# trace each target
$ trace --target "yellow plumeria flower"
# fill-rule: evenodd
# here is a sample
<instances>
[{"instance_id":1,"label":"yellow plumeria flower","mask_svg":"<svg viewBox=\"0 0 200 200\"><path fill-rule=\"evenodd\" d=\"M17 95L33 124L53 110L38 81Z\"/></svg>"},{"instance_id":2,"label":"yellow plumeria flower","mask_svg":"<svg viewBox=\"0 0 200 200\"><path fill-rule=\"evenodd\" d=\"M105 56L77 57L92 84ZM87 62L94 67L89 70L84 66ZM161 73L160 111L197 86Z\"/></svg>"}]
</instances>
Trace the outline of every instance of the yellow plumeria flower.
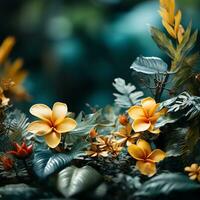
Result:
<instances>
[{"instance_id":1,"label":"yellow plumeria flower","mask_svg":"<svg viewBox=\"0 0 200 200\"><path fill-rule=\"evenodd\" d=\"M178 39L178 42L181 43L183 39L184 31L184 29L182 25L181 26L181 21L182 15L180 10L177 11L175 15L175 0L160 0L160 11L159 11L162 18L162 23L163 25L167 31L174 39Z\"/></svg>"},{"instance_id":2,"label":"yellow plumeria flower","mask_svg":"<svg viewBox=\"0 0 200 200\"><path fill-rule=\"evenodd\" d=\"M160 110L162 111L156 112L157 108L158 110L159 104L156 104L155 100L153 98L149 97L142 100L141 101L141 106L132 106L128 111L129 116L134 120L132 126L133 130L136 132L140 132L148 130L149 131L156 134L160 133L160 130L158 129L154 129L155 124L159 118L160 116L164 114L165 109Z\"/></svg>"},{"instance_id":3,"label":"yellow plumeria flower","mask_svg":"<svg viewBox=\"0 0 200 200\"><path fill-rule=\"evenodd\" d=\"M53 106L52 110L47 106L43 104L37 104L33 105L30 109L30 113L35 116L39 118L40 120L32 122L28 127L28 131L32 133L36 134L39 136L44 136L46 142L49 147L54 148L60 143L61 139L61 134L64 133L71 131L75 128L77 124L75 120L68 117L66 117L68 112L68 109L66 104L58 102L56 102Z\"/></svg>"},{"instance_id":4,"label":"yellow plumeria flower","mask_svg":"<svg viewBox=\"0 0 200 200\"><path fill-rule=\"evenodd\" d=\"M200 166L198 164L194 163L189 167L185 167L184 171L185 170L187 172L189 172L189 174L188 174L191 180L196 180L197 179L200 183Z\"/></svg>"},{"instance_id":5,"label":"yellow plumeria flower","mask_svg":"<svg viewBox=\"0 0 200 200\"><path fill-rule=\"evenodd\" d=\"M140 171L141 174L149 176L153 176L156 172L157 171L156 167L156 163L161 161L162 160L166 157L166 153L159 149L156 149L152 151L151 148L150 144L144 140L140 139L139 139L136 144L137 145L133 144L128 147L128 151L129 153L133 158L137 160L136 164L136 168Z\"/></svg>"}]
</instances>

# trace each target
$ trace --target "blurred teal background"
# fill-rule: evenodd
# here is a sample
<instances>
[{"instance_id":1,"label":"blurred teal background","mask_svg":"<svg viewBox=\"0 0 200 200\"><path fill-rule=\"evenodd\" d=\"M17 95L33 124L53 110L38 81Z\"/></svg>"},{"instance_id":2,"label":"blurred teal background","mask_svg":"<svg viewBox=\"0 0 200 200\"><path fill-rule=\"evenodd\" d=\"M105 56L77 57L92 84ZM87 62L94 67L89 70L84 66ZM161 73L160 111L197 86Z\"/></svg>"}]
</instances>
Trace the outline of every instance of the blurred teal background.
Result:
<instances>
[{"instance_id":1,"label":"blurred teal background","mask_svg":"<svg viewBox=\"0 0 200 200\"><path fill-rule=\"evenodd\" d=\"M114 91L112 84L114 78L121 77L139 86L136 75L132 76L129 67L136 57L140 55L149 56L160 56L166 59L153 42L149 33L149 25L153 25L162 28L160 17L158 13L159 5L159 1L125 0L0 0L0 36L1 42L6 36L11 35L16 37L17 43L11 56L12 58L21 57L25 59L25 67L29 72L29 76L25 83L27 89L32 97L31 102L24 102L17 105L25 111L34 103L44 103L51 106L55 101L67 102L70 110L77 112L86 108L85 104L104 106L104 105L113 103L113 98L112 94ZM193 27L200 28L199 18L200 16L199 10L200 4L200 0L178 0L177 3L183 14L183 24L186 25L191 18L193 22Z\"/></svg>"}]
</instances>

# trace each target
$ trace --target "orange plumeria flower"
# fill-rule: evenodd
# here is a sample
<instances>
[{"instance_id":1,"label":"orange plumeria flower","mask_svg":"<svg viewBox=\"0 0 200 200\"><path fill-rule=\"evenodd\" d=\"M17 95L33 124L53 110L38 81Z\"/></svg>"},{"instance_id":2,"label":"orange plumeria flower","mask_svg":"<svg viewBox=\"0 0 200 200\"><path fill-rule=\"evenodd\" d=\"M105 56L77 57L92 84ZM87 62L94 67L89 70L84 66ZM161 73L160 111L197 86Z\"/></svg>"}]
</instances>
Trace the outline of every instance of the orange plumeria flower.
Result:
<instances>
[{"instance_id":1,"label":"orange plumeria flower","mask_svg":"<svg viewBox=\"0 0 200 200\"><path fill-rule=\"evenodd\" d=\"M72 131L76 126L77 124L75 120L71 118L67 117L68 109L66 104L58 102L56 102L53 106L52 110L47 106L43 104L37 104L33 105L30 109L30 113L35 116L39 118L40 120L32 122L28 127L28 131L36 134L39 136L44 136L46 142L49 147L54 148L60 143L61 139L61 134L64 133Z\"/></svg>"},{"instance_id":2,"label":"orange plumeria flower","mask_svg":"<svg viewBox=\"0 0 200 200\"><path fill-rule=\"evenodd\" d=\"M181 43L183 39L184 31L185 33L183 26L181 25L181 21L182 15L180 10L177 11L175 15L175 0L160 0L160 11L159 11L162 18L162 23L165 28L170 35L175 39L178 39L178 42Z\"/></svg>"},{"instance_id":3,"label":"orange plumeria flower","mask_svg":"<svg viewBox=\"0 0 200 200\"><path fill-rule=\"evenodd\" d=\"M129 123L128 118L126 115L119 115L118 119L120 124L124 126L125 126Z\"/></svg>"},{"instance_id":4,"label":"orange plumeria flower","mask_svg":"<svg viewBox=\"0 0 200 200\"><path fill-rule=\"evenodd\" d=\"M142 100L141 101L141 106L132 106L128 111L129 116L134 120L132 126L133 130L136 132L140 132L148 130L149 131L156 134L160 133L160 129L154 129L154 127L159 117L165 113L166 109L162 109L161 111L157 112L156 113L157 108L158 110L159 104L156 104L155 100L153 98L149 97Z\"/></svg>"},{"instance_id":5,"label":"orange plumeria flower","mask_svg":"<svg viewBox=\"0 0 200 200\"><path fill-rule=\"evenodd\" d=\"M151 148L150 144L144 140L140 139L139 139L136 144L137 145L133 144L128 147L128 151L131 156L135 159L137 160L136 165L137 169L141 172L141 174L149 176L153 176L156 172L156 163L161 161L162 160L166 157L166 153L159 149L156 149L152 151Z\"/></svg>"},{"instance_id":6,"label":"orange plumeria flower","mask_svg":"<svg viewBox=\"0 0 200 200\"><path fill-rule=\"evenodd\" d=\"M189 167L185 167L184 171L185 170L187 172L189 172L189 174L188 174L191 180L196 180L197 179L200 183L200 166L198 164L194 163Z\"/></svg>"}]
</instances>

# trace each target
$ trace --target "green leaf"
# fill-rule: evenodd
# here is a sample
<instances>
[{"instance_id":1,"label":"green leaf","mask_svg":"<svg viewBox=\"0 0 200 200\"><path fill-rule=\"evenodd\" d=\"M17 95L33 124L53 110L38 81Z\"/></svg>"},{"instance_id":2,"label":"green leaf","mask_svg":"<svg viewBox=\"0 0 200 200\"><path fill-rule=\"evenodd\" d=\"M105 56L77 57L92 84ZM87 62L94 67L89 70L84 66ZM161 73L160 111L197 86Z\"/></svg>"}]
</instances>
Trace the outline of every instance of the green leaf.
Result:
<instances>
[{"instance_id":1,"label":"green leaf","mask_svg":"<svg viewBox=\"0 0 200 200\"><path fill-rule=\"evenodd\" d=\"M83 155L83 153L80 149L80 148L75 147L77 148L73 148L67 153L53 153L52 151L48 150L41 150L36 152L34 156L33 163L33 167L34 171L39 178L44 179L50 175L62 169L68 165L69 165L72 160L82 155Z\"/></svg>"},{"instance_id":2,"label":"green leaf","mask_svg":"<svg viewBox=\"0 0 200 200\"><path fill-rule=\"evenodd\" d=\"M114 81L113 85L115 88L119 93L114 93L113 95L116 97L115 102L120 108L128 108L140 101L141 97L145 94L143 92L139 91L135 91L136 89L136 87L130 83L126 84L125 80L121 78L116 78Z\"/></svg>"},{"instance_id":3,"label":"green leaf","mask_svg":"<svg viewBox=\"0 0 200 200\"><path fill-rule=\"evenodd\" d=\"M96 186L101 182L102 178L102 177L96 170L89 166L85 166L81 168L78 168L74 166L72 166L66 168L60 172L59 172L58 176L57 187L60 192L67 198L86 191Z\"/></svg>"},{"instance_id":4,"label":"green leaf","mask_svg":"<svg viewBox=\"0 0 200 200\"><path fill-rule=\"evenodd\" d=\"M144 183L140 188L134 195L134 197L136 197L140 199L148 198L149 199L170 199L170 197L174 197L175 196L181 199L181 197L186 197L183 195L187 195L192 198L193 192L198 192L199 195L200 193L200 185L195 182L190 180L187 176L181 174L175 173L164 173L152 178Z\"/></svg>"},{"instance_id":5,"label":"green leaf","mask_svg":"<svg viewBox=\"0 0 200 200\"><path fill-rule=\"evenodd\" d=\"M191 36L182 53L185 57L191 50L192 50L196 43L198 34L198 30L196 30Z\"/></svg>"},{"instance_id":6,"label":"green leaf","mask_svg":"<svg viewBox=\"0 0 200 200\"><path fill-rule=\"evenodd\" d=\"M185 47L188 42L189 41L192 28L192 22L190 22L184 34L182 42L177 46L177 50L179 53L180 56L182 52L182 51Z\"/></svg>"},{"instance_id":7,"label":"green leaf","mask_svg":"<svg viewBox=\"0 0 200 200\"><path fill-rule=\"evenodd\" d=\"M165 74L167 71L168 65L161 59L157 57L137 57L133 64L132 64L130 68L136 71L136 72L140 72L146 74Z\"/></svg>"},{"instance_id":8,"label":"green leaf","mask_svg":"<svg viewBox=\"0 0 200 200\"><path fill-rule=\"evenodd\" d=\"M78 122L79 122L76 128L70 132L70 134L78 136L81 136L88 135L91 129L95 127L97 124L97 120L99 116L100 116L102 111L100 110L96 112L95 113L84 116L83 113L78 116Z\"/></svg>"},{"instance_id":9,"label":"green leaf","mask_svg":"<svg viewBox=\"0 0 200 200\"><path fill-rule=\"evenodd\" d=\"M154 27L151 27L150 30L153 40L155 41L158 47L166 53L167 53L168 56L173 59L175 54L176 54L176 50L175 50L171 40L167 37L165 33L164 33L158 29Z\"/></svg>"}]
</instances>

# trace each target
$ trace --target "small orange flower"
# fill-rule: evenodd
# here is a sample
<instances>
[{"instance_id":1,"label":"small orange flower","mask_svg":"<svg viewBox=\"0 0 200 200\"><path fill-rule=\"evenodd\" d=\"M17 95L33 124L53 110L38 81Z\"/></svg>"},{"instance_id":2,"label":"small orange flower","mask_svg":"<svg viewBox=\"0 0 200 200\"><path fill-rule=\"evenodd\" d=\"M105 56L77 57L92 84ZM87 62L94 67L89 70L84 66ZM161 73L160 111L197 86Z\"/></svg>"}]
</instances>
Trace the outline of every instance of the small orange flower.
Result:
<instances>
[{"instance_id":1,"label":"small orange flower","mask_svg":"<svg viewBox=\"0 0 200 200\"><path fill-rule=\"evenodd\" d=\"M159 149L156 149L152 151L151 148L150 144L144 140L140 139L139 139L136 144L137 145L133 144L128 147L128 151L131 156L135 159L137 160L136 165L137 169L141 172L141 174L149 176L153 176L156 172L156 165L155 163L159 162L165 158L166 157L166 153Z\"/></svg>"},{"instance_id":2,"label":"small orange flower","mask_svg":"<svg viewBox=\"0 0 200 200\"><path fill-rule=\"evenodd\" d=\"M179 9L175 15L175 0L160 0L160 14L162 18L162 21L163 25L167 31L174 39L178 39L178 42L181 43L183 39L184 31L185 33L183 26L181 25L181 21L182 15L180 10Z\"/></svg>"},{"instance_id":3,"label":"small orange flower","mask_svg":"<svg viewBox=\"0 0 200 200\"><path fill-rule=\"evenodd\" d=\"M128 123L129 122L127 116L125 115L120 115L118 119L120 124L124 126L126 126Z\"/></svg>"},{"instance_id":4,"label":"small orange flower","mask_svg":"<svg viewBox=\"0 0 200 200\"><path fill-rule=\"evenodd\" d=\"M97 138L95 137L99 134L97 132L94 128L90 130L89 134L90 138Z\"/></svg>"},{"instance_id":5,"label":"small orange flower","mask_svg":"<svg viewBox=\"0 0 200 200\"><path fill-rule=\"evenodd\" d=\"M25 142L23 142L21 146L17 143L14 143L15 148L16 150L11 151L7 152L7 154L11 154L17 157L18 158L23 158L21 159L28 157L32 152L32 150L33 146L31 145L27 146Z\"/></svg>"},{"instance_id":6,"label":"small orange flower","mask_svg":"<svg viewBox=\"0 0 200 200\"><path fill-rule=\"evenodd\" d=\"M132 126L133 130L136 132L140 132L148 130L149 131L156 134L160 133L160 130L158 129L154 129L154 127L159 117L165 113L166 109L162 109L161 111L157 112L156 112L159 106L159 104L156 104L155 100L150 97L149 97L142 100L141 101L141 106L132 106L128 111L129 116L134 120Z\"/></svg>"},{"instance_id":7,"label":"small orange flower","mask_svg":"<svg viewBox=\"0 0 200 200\"><path fill-rule=\"evenodd\" d=\"M184 171L185 170L187 172L189 172L189 174L188 174L191 180L196 180L197 179L200 183L200 166L198 164L194 163L189 167L185 167Z\"/></svg>"},{"instance_id":8,"label":"small orange flower","mask_svg":"<svg viewBox=\"0 0 200 200\"><path fill-rule=\"evenodd\" d=\"M119 154L122 149L122 147L115 138L111 135L103 136L104 135L100 135L96 137L96 141L95 142L91 142L91 144L89 148L86 152L87 155L93 157L108 157L109 155L113 155L111 156L115 157Z\"/></svg>"},{"instance_id":9,"label":"small orange flower","mask_svg":"<svg viewBox=\"0 0 200 200\"><path fill-rule=\"evenodd\" d=\"M14 164L13 160L7 156L5 155L4 155L0 157L0 162L2 163L4 170L8 171L12 169Z\"/></svg>"},{"instance_id":10,"label":"small orange flower","mask_svg":"<svg viewBox=\"0 0 200 200\"><path fill-rule=\"evenodd\" d=\"M99 148L100 147L96 144L91 144L90 148L86 151L86 154L91 157L108 157L109 153L108 155L109 152L106 150Z\"/></svg>"},{"instance_id":11,"label":"small orange flower","mask_svg":"<svg viewBox=\"0 0 200 200\"><path fill-rule=\"evenodd\" d=\"M40 120L32 122L28 127L28 131L32 133L36 134L39 136L44 136L46 142L49 147L54 148L60 143L61 139L61 134L64 133L72 131L76 126L77 124L75 120L71 118L67 117L68 109L66 104L58 102L56 102L53 106L52 110L47 106L43 104L37 104L33 105L30 109L30 113L35 116L39 118Z\"/></svg>"},{"instance_id":12,"label":"small orange flower","mask_svg":"<svg viewBox=\"0 0 200 200\"><path fill-rule=\"evenodd\" d=\"M121 145L126 144L128 146L129 146L135 142L136 140L140 135L141 134L137 133L131 134L132 130L131 124L128 123L125 127L122 127L119 131L114 133L114 135L120 138L122 138L118 140L118 143L123 144Z\"/></svg>"}]
</instances>

